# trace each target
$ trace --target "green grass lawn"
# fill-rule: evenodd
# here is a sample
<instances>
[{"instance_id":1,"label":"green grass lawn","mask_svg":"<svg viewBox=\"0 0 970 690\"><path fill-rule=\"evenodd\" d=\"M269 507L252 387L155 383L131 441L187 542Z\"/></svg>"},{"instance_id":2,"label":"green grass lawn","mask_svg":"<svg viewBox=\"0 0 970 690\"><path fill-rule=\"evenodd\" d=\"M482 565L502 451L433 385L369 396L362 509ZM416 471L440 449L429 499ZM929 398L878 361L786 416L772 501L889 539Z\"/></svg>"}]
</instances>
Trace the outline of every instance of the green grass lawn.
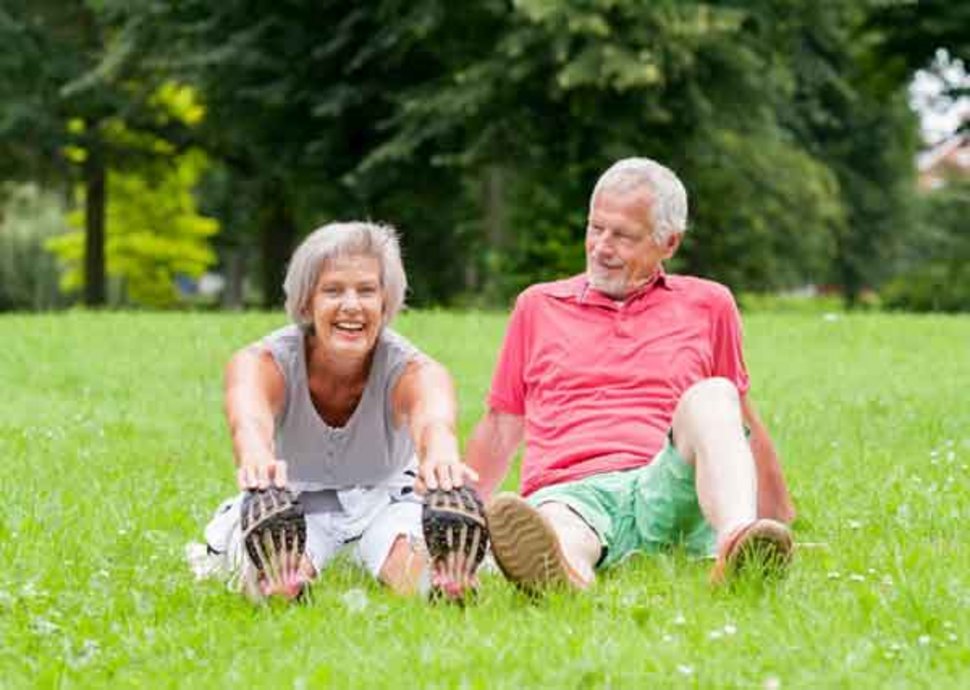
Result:
<instances>
[{"instance_id":1,"label":"green grass lawn","mask_svg":"<svg viewBox=\"0 0 970 690\"><path fill-rule=\"evenodd\" d=\"M475 687L632 687L843 688L970 687L970 486L970 319L884 315L747 315L747 361L753 377L752 394L778 443L799 511L796 539L824 546L800 552L788 578L765 589L747 585L729 594L707 588L707 564L688 561L681 554L636 559L603 576L586 596L553 595L536 604L522 598L498 576L485 575L479 604L466 609L395 599L345 564L325 572L308 607L253 607L213 582L194 583L182 559L185 542L197 540L216 503L234 491L230 450L221 412L221 368L232 351L284 321L277 315L73 313L60 316L0 316L0 687ZM460 388L463 437L478 417L504 326L504 315L416 311L401 318L398 329L451 368Z\"/></svg>"}]
</instances>

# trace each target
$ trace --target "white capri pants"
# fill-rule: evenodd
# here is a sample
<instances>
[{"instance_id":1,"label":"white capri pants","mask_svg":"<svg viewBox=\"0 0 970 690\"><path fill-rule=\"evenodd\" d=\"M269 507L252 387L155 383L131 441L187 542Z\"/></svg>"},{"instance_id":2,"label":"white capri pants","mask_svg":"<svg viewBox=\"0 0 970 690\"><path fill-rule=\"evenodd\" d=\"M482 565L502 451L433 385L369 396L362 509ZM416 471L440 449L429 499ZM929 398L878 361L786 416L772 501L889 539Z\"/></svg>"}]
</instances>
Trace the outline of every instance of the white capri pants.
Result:
<instances>
[{"instance_id":1,"label":"white capri pants","mask_svg":"<svg viewBox=\"0 0 970 690\"><path fill-rule=\"evenodd\" d=\"M309 491L300 493L307 524L307 553L318 575L342 551L347 551L352 561L377 578L397 538L403 535L415 549L424 550L421 521L422 501L408 488L373 487L339 491ZM242 574L248 562L240 531L240 507L243 493L222 503L205 529L207 554L221 558L220 569L232 578Z\"/></svg>"}]
</instances>

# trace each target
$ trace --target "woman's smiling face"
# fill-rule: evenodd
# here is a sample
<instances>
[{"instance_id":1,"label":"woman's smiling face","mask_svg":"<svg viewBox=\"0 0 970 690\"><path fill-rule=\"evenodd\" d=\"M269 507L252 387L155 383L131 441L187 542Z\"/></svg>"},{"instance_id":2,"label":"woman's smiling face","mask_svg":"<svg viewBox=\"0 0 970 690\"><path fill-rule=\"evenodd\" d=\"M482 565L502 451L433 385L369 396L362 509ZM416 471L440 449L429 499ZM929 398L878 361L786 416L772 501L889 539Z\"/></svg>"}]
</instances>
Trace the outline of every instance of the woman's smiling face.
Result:
<instances>
[{"instance_id":1,"label":"woman's smiling face","mask_svg":"<svg viewBox=\"0 0 970 690\"><path fill-rule=\"evenodd\" d=\"M381 268L379 260L375 257L364 255L352 255L325 260L309 305L317 343L327 353L336 356L357 358L368 355L376 343L383 324L384 297L381 281Z\"/></svg>"}]
</instances>

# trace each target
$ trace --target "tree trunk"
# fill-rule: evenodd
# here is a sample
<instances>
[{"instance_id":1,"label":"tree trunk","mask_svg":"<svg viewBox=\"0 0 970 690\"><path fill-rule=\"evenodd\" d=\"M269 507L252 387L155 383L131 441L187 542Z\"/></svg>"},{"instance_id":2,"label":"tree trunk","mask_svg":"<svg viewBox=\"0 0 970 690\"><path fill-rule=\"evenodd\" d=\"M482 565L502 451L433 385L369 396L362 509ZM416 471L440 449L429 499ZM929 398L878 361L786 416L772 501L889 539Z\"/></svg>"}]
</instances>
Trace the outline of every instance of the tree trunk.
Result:
<instances>
[{"instance_id":1,"label":"tree trunk","mask_svg":"<svg viewBox=\"0 0 970 690\"><path fill-rule=\"evenodd\" d=\"M507 246L505 188L505 171L501 166L494 164L488 166L485 171L481 190L484 215L483 220L486 250L489 255L504 256ZM489 294L501 287L496 284L498 279L486 269L483 288L485 292ZM470 278L478 282L479 278L477 273L471 276L466 276L466 282Z\"/></svg>"},{"instance_id":2,"label":"tree trunk","mask_svg":"<svg viewBox=\"0 0 970 690\"><path fill-rule=\"evenodd\" d=\"M268 186L261 235L263 306L269 309L279 308L283 302L283 291L282 286L287 263L294 248L297 233L292 211L288 205L282 182L276 181Z\"/></svg>"},{"instance_id":3,"label":"tree trunk","mask_svg":"<svg viewBox=\"0 0 970 690\"><path fill-rule=\"evenodd\" d=\"M222 296L222 308L233 310L241 310L244 305L244 285L246 268L245 263L245 250L241 247L236 246L224 251L225 284Z\"/></svg>"},{"instance_id":4,"label":"tree trunk","mask_svg":"<svg viewBox=\"0 0 970 690\"><path fill-rule=\"evenodd\" d=\"M104 306L106 302L105 222L107 172L99 139L95 133L90 138L83 167L83 173L85 192L85 241L84 264L84 301L87 306L94 307Z\"/></svg>"}]
</instances>

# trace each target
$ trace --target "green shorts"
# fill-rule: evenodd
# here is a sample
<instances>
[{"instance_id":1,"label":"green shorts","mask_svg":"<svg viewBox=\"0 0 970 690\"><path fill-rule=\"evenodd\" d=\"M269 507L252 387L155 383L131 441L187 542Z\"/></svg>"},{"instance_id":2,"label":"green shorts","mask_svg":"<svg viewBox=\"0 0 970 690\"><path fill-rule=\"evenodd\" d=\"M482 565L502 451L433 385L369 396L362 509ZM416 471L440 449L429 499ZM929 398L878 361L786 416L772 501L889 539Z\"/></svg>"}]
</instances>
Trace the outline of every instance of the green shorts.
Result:
<instances>
[{"instance_id":1,"label":"green shorts","mask_svg":"<svg viewBox=\"0 0 970 690\"><path fill-rule=\"evenodd\" d=\"M597 568L607 568L638 552L655 553L681 544L692 556L705 557L715 554L715 532L701 512L696 493L694 468L685 461L669 440L649 465L640 468L597 475L540 489L526 499L535 507L548 502L561 502L578 514L595 532L604 546L604 551Z\"/></svg>"}]
</instances>

